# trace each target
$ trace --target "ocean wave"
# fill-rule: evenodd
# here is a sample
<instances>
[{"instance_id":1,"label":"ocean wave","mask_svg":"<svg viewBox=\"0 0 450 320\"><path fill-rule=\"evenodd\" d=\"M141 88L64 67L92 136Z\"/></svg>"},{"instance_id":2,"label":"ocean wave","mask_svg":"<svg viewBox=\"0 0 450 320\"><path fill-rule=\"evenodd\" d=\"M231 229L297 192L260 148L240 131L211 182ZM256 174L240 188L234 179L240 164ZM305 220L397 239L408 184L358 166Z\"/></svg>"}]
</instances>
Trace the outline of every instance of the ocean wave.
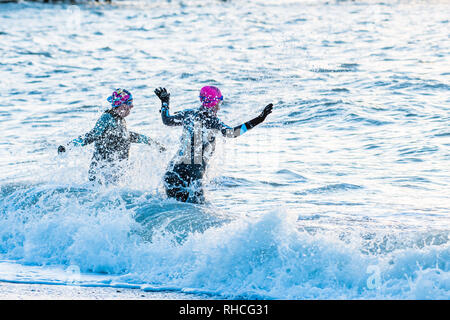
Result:
<instances>
[{"instance_id":1,"label":"ocean wave","mask_svg":"<svg viewBox=\"0 0 450 320\"><path fill-rule=\"evenodd\" d=\"M252 299L289 299L428 298L449 298L450 252L448 238L442 235L441 240L421 247L399 245L401 241L388 251L368 250L380 240L362 241L349 234L344 242L338 233L329 232L310 234L303 227L308 225L308 220L297 220L297 215L287 213L282 209L256 216L244 215L228 219L200 206L183 204L160 199L149 199L139 192L124 202L124 197L111 192L90 197L85 190L59 188L47 191L37 186L31 189L21 186L10 186L2 189L1 215L0 220L1 258L28 264L46 266L53 265L78 266L83 273L100 273L115 276L115 281L137 286L145 290L174 288L182 292L207 293L218 297ZM127 209L126 203L135 205ZM86 202L78 201L84 197Z\"/></svg>"}]
</instances>

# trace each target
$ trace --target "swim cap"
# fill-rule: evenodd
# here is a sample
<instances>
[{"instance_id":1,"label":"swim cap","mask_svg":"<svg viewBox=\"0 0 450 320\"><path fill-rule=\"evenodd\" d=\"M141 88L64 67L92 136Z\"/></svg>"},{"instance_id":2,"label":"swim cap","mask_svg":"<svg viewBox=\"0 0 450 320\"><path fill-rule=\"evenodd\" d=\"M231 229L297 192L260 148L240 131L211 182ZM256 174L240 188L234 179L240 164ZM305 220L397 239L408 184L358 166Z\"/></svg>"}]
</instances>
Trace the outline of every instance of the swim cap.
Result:
<instances>
[{"instance_id":1,"label":"swim cap","mask_svg":"<svg viewBox=\"0 0 450 320\"><path fill-rule=\"evenodd\" d=\"M124 89L118 88L112 94L112 95L107 98L107 101L111 103L112 108L118 107L123 104L130 104L130 103L133 99L132 94L128 91Z\"/></svg>"},{"instance_id":2,"label":"swim cap","mask_svg":"<svg viewBox=\"0 0 450 320\"><path fill-rule=\"evenodd\" d=\"M217 102L223 100L223 97L220 90L217 87L213 86L205 86L200 90L200 94L199 96L200 100L202 103L203 107L207 108L211 108L215 106Z\"/></svg>"}]
</instances>

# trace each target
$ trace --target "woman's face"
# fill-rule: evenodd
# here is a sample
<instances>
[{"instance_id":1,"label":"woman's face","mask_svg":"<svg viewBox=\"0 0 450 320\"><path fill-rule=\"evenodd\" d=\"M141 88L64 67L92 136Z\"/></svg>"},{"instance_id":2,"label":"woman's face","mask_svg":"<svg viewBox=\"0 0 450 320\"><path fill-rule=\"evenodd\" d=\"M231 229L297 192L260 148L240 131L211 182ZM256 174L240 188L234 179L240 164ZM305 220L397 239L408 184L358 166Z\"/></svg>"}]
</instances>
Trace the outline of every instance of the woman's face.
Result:
<instances>
[{"instance_id":1,"label":"woman's face","mask_svg":"<svg viewBox=\"0 0 450 320\"><path fill-rule=\"evenodd\" d=\"M213 114L217 114L217 113L220 109L221 101L218 101L216 105L214 107L210 108L210 110Z\"/></svg>"},{"instance_id":2,"label":"woman's face","mask_svg":"<svg viewBox=\"0 0 450 320\"><path fill-rule=\"evenodd\" d=\"M123 118L127 117L130 113L132 108L134 107L132 101L129 103L120 105L120 106L113 109L116 114Z\"/></svg>"}]
</instances>

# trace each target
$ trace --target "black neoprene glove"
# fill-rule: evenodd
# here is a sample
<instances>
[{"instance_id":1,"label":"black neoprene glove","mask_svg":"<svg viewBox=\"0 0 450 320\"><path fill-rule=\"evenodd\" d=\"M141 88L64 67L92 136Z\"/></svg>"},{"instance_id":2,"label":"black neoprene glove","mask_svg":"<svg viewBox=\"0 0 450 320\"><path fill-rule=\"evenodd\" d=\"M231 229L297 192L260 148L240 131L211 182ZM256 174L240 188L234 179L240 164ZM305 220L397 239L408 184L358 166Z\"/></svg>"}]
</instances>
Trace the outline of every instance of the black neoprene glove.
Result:
<instances>
[{"instance_id":1,"label":"black neoprene glove","mask_svg":"<svg viewBox=\"0 0 450 320\"><path fill-rule=\"evenodd\" d=\"M66 152L66 148L64 146L60 145L58 148L58 154L60 154Z\"/></svg>"},{"instance_id":2,"label":"black neoprene glove","mask_svg":"<svg viewBox=\"0 0 450 320\"><path fill-rule=\"evenodd\" d=\"M269 114L272 113L273 105L272 103L271 103L267 105L259 116L259 117L263 119L263 122Z\"/></svg>"},{"instance_id":3,"label":"black neoprene glove","mask_svg":"<svg viewBox=\"0 0 450 320\"><path fill-rule=\"evenodd\" d=\"M273 104L271 103L266 106L260 115L253 119L245 123L245 124L248 129L250 129L263 122L270 113L272 112Z\"/></svg>"},{"instance_id":4,"label":"black neoprene glove","mask_svg":"<svg viewBox=\"0 0 450 320\"><path fill-rule=\"evenodd\" d=\"M161 101L162 103L169 104L170 97L170 93L168 93L166 89L159 87L161 88L156 88L154 92L156 92L155 93Z\"/></svg>"}]
</instances>

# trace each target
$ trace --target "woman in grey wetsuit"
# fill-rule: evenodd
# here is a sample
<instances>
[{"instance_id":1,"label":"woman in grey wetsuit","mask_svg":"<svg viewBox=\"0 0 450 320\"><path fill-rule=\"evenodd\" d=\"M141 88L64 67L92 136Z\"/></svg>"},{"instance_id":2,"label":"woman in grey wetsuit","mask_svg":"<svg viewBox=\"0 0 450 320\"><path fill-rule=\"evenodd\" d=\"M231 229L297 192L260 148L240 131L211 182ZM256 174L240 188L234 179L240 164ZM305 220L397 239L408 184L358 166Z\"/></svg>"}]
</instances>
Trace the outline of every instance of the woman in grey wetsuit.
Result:
<instances>
[{"instance_id":1,"label":"woman in grey wetsuit","mask_svg":"<svg viewBox=\"0 0 450 320\"><path fill-rule=\"evenodd\" d=\"M161 112L162 120L165 125L172 126L183 126L183 130L180 147L177 154L172 160L164 177L164 184L167 196L183 202L202 203L204 199L202 184L202 179L209 159L213 154L215 147L215 135L220 132L223 136L234 138L243 134L265 120L268 114L272 112L273 104L267 105L261 114L257 117L234 128L225 125L216 115L223 97L219 89L213 86L206 86L201 89L200 94L200 100L202 104L199 109L186 110L170 115L169 112L169 103L170 95L165 88L159 88L155 90L155 94L159 97L162 103Z\"/></svg>"},{"instance_id":2,"label":"woman in grey wetsuit","mask_svg":"<svg viewBox=\"0 0 450 320\"><path fill-rule=\"evenodd\" d=\"M157 142L144 135L133 132L127 130L125 118L129 115L133 106L133 98L130 92L124 89L119 88L114 91L108 100L111 104L111 109L105 111L99 119L92 130L85 134L67 143L66 146L85 146L94 142L94 151L89 171L89 180L101 183L116 183L120 177L123 171L122 167L128 158L131 143L142 143L157 146L161 152L166 149ZM61 145L58 149L58 153L66 152L66 147Z\"/></svg>"}]
</instances>

